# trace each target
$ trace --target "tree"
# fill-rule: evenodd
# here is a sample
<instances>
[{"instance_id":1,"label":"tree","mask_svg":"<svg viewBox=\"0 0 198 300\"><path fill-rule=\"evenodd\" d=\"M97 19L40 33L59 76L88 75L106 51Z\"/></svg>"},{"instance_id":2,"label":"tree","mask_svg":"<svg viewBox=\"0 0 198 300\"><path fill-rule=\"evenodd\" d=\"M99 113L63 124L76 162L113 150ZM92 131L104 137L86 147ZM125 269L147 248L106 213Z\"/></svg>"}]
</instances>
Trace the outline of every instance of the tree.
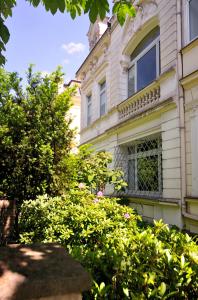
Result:
<instances>
[{"instance_id":1,"label":"tree","mask_svg":"<svg viewBox=\"0 0 198 300\"><path fill-rule=\"evenodd\" d=\"M59 68L49 76L42 77L40 73L34 73L31 66L27 73L28 84L24 92L21 85L21 80L17 73L9 73L0 68L0 190L1 194L9 198L16 198L20 202L24 199L30 199L44 193L52 194L55 192L53 183L54 177L58 171L58 166L61 160L69 153L74 132L70 127L71 119L68 112L71 105L70 100L75 91L75 88L68 88L61 94L58 93L59 86L63 79L63 74Z\"/></svg>"},{"instance_id":2,"label":"tree","mask_svg":"<svg viewBox=\"0 0 198 300\"><path fill-rule=\"evenodd\" d=\"M69 12L72 19L79 15L83 13L88 13L90 21L93 23L95 22L98 16L103 20L108 12L110 11L109 4L109 0L25 0L35 7L36 7L40 4L45 7L46 11L50 11L54 15L58 10L62 13ZM1 51L5 51L5 45L8 41L10 36L8 28L4 24L6 19L10 16L11 18L13 9L17 4L17 0L1 0L0 3L0 65L5 64L5 58ZM117 17L118 20L121 25L123 24L127 15L134 16L135 14L135 9L133 5L131 0L119 0L114 3L112 11Z\"/></svg>"}]
</instances>

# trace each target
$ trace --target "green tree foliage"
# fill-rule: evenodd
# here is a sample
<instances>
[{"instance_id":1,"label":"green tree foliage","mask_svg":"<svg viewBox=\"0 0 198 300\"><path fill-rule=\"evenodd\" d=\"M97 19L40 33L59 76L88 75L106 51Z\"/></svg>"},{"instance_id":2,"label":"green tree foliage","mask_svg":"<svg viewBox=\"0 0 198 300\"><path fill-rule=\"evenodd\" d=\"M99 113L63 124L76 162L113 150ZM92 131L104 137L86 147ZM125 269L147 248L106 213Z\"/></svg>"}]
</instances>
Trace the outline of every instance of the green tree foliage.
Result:
<instances>
[{"instance_id":1,"label":"green tree foliage","mask_svg":"<svg viewBox=\"0 0 198 300\"><path fill-rule=\"evenodd\" d=\"M108 12L110 11L109 4L109 0L26 0L36 8L39 4L45 7L46 11L50 11L54 15L58 11L62 13L69 12L72 19L79 15L83 13L88 13L90 21L94 23L99 16L103 20ZM17 4L17 0L1 0L0 3L0 65L5 64L5 58L1 51L5 51L5 45L9 39L9 33L8 29L4 24L7 17L12 17L12 10ZM123 24L127 15L134 16L135 14L135 10L132 4L132 0L119 0L114 3L113 9L113 13L117 16L118 20L121 25Z\"/></svg>"},{"instance_id":2,"label":"green tree foliage","mask_svg":"<svg viewBox=\"0 0 198 300\"><path fill-rule=\"evenodd\" d=\"M119 205L116 200L103 197L97 197L85 189L72 190L64 197L47 198L45 195L33 201L25 201L22 207L20 221L21 242L27 243L44 242L57 242L61 244L92 274L93 284L91 292L86 294L83 299L90 300L96 299L101 300L127 300L166 299L173 300L198 299L198 246L189 235L182 233L176 229L171 229L161 221L155 221L153 226L146 226L130 207Z\"/></svg>"},{"instance_id":3,"label":"green tree foliage","mask_svg":"<svg viewBox=\"0 0 198 300\"><path fill-rule=\"evenodd\" d=\"M59 167L59 171L54 178L54 180L56 187L55 189L61 194L63 194L68 191L73 187L75 187L82 183L92 191L98 192L99 191L104 191L106 185L111 184L117 191L122 189L127 186L126 182L123 179L123 172L118 169L111 169L110 165L112 162L112 155L109 153L104 151L98 152L94 152L94 149L90 148L90 145L84 145L79 148L78 153L71 153L60 162Z\"/></svg>"},{"instance_id":4,"label":"green tree foliage","mask_svg":"<svg viewBox=\"0 0 198 300\"><path fill-rule=\"evenodd\" d=\"M67 155L70 149L74 132L70 128L71 119L67 114L71 105L70 100L72 96L75 92L75 88L68 88L61 94L58 93L59 86L63 80L63 74L59 68L49 76L42 77L40 73L34 73L31 66L27 73L28 84L24 92L21 86L21 80L17 73L9 73L0 68L0 192L8 197L20 200L34 198L39 194L55 192L53 184L53 177L57 172L57 167L62 159Z\"/></svg>"}]
</instances>

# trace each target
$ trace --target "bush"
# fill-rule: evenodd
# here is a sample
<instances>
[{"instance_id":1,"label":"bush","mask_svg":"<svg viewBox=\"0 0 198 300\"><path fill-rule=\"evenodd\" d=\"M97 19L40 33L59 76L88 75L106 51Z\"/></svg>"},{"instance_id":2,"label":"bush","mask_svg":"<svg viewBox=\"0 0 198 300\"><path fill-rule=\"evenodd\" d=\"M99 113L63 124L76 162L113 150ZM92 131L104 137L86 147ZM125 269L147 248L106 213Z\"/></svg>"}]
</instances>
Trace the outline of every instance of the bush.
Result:
<instances>
[{"instance_id":1,"label":"bush","mask_svg":"<svg viewBox=\"0 0 198 300\"><path fill-rule=\"evenodd\" d=\"M93 280L92 290L84 295L84 299L153 299L198 299L198 247L189 235L182 233L175 229L171 229L161 221L155 222L153 226L141 226L141 218L129 207L118 204L116 199L110 199L92 195L85 188L77 191L73 190L64 198L59 197L51 198L44 196L40 197L33 201L25 201L22 206L20 221L21 242L29 243L36 242L59 242L92 274Z\"/></svg>"}]
</instances>

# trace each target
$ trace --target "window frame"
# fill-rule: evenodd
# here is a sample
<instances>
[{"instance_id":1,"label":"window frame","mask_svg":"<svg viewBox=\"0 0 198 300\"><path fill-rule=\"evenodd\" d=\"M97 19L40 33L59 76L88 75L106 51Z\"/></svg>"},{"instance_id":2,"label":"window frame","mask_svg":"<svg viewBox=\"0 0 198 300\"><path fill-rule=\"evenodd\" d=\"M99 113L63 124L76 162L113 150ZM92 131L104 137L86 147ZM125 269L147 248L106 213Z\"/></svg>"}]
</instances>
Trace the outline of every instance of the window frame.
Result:
<instances>
[{"instance_id":1,"label":"window frame","mask_svg":"<svg viewBox=\"0 0 198 300\"><path fill-rule=\"evenodd\" d=\"M90 94L86 96L87 106L87 125L88 127L91 123L92 115L91 111L92 105L92 94Z\"/></svg>"},{"instance_id":2,"label":"window frame","mask_svg":"<svg viewBox=\"0 0 198 300\"><path fill-rule=\"evenodd\" d=\"M99 89L100 105L100 117L101 117L106 114L107 99L106 90L106 77L104 80L99 83ZM100 97L104 94L105 96L105 100L103 104L101 100L102 98ZM104 105L105 109L104 108L104 113L102 113L102 105ZM104 86L102 89L103 84Z\"/></svg>"},{"instance_id":3,"label":"window frame","mask_svg":"<svg viewBox=\"0 0 198 300\"><path fill-rule=\"evenodd\" d=\"M189 5L191 0L186 0L186 15L187 31L187 44L197 39L198 37L198 35L191 39L190 24L190 5Z\"/></svg>"},{"instance_id":4,"label":"window frame","mask_svg":"<svg viewBox=\"0 0 198 300\"><path fill-rule=\"evenodd\" d=\"M137 140L127 145L127 148L132 147L134 147L134 153L127 153L127 170L128 168L127 174L128 190L128 194L140 196L145 196L143 195L154 197L161 197L163 192L163 183L162 162L162 141L161 134L160 134L152 136L143 138L144 139ZM151 157L153 156L157 156L158 166L158 191L140 190L138 188L138 158L144 158ZM143 144L148 141L152 141L157 139L157 143L158 147L156 149L152 149L138 152L137 149L139 145ZM133 161L132 160L134 161L134 181L132 184L134 187L134 189L130 189L129 186L130 186L129 181L129 161Z\"/></svg>"},{"instance_id":5,"label":"window frame","mask_svg":"<svg viewBox=\"0 0 198 300\"><path fill-rule=\"evenodd\" d=\"M128 72L128 83L127 87L128 97L130 97L141 90L142 89L137 90L137 62L146 54L155 46L156 48L156 78L158 78L160 74L160 36L159 36L154 40L142 51L129 63ZM134 74L135 72L134 81L134 93L130 95L129 94L129 71L133 66L134 68ZM145 85L144 89L146 87Z\"/></svg>"}]
</instances>

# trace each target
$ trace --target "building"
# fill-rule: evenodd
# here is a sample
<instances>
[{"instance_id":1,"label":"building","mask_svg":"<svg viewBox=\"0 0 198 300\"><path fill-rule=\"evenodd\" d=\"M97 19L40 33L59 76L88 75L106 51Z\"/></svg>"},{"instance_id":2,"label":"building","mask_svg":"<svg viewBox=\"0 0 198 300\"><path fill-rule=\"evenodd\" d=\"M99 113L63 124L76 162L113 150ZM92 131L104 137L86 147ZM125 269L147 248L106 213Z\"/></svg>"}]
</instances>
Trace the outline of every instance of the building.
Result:
<instances>
[{"instance_id":1,"label":"building","mask_svg":"<svg viewBox=\"0 0 198 300\"><path fill-rule=\"evenodd\" d=\"M122 28L118 23L115 17L105 21L102 28L100 20L90 26L88 34L91 51L77 72L77 77L81 82L81 144L88 143L93 144L97 151L104 150L110 151L113 155L113 166L122 168L129 186L124 195L130 199L130 205L136 209L146 220L163 219L166 223L173 224L194 232L198 232L198 0L136 0L134 3L137 9L137 13L134 19L128 18ZM107 189L106 193L111 193L111 189Z\"/></svg>"},{"instance_id":2,"label":"building","mask_svg":"<svg viewBox=\"0 0 198 300\"><path fill-rule=\"evenodd\" d=\"M76 87L76 92L74 96L72 97L71 102L72 100L72 105L69 111L69 115L70 115L72 119L71 128L75 130L76 130L75 138L73 141L72 147L72 151L74 152L76 151L78 146L79 146L80 140L80 108L81 104L80 87L80 81L76 80L70 80L69 83L68 83L61 85L60 92L63 92L66 88L71 87Z\"/></svg>"}]
</instances>

